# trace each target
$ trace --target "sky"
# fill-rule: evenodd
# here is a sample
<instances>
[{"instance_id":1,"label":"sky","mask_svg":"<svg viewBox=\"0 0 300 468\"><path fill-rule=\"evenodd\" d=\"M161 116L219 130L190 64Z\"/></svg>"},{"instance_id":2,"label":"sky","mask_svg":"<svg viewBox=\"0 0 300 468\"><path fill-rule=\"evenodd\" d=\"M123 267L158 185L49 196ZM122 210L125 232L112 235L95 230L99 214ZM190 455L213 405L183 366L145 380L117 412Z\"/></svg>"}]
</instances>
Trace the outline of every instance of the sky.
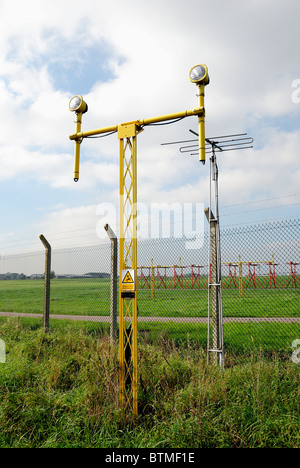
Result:
<instances>
[{"instance_id":1,"label":"sky","mask_svg":"<svg viewBox=\"0 0 300 468\"><path fill-rule=\"evenodd\" d=\"M119 142L116 135L94 140L85 138L81 146L80 180L76 184L73 179L74 142L69 140L69 135L75 132L75 116L68 110L68 102L74 94L82 94L90 109L83 117L82 130L89 130L196 108L198 104L197 89L188 79L189 71L195 64L206 63L209 69L210 83L205 89L206 137L244 133L254 138L253 149L218 154L220 219L221 228L299 217L300 86L299 27L300 4L298 0L209 0L152 0L148 2L128 1L76 0L0 0L0 103L1 107L0 154L0 204L1 208L0 255L42 248L38 237L41 233L57 248L102 242L106 235L103 228L107 221L118 234ZM184 211L184 206L209 206L209 162L204 167L195 156L180 153L178 145L161 145L166 143L194 138L188 130L197 131L197 117L190 117L172 125L147 127L138 137L138 201L140 205L139 229L142 236L144 222L158 203L177 204Z\"/></svg>"}]
</instances>

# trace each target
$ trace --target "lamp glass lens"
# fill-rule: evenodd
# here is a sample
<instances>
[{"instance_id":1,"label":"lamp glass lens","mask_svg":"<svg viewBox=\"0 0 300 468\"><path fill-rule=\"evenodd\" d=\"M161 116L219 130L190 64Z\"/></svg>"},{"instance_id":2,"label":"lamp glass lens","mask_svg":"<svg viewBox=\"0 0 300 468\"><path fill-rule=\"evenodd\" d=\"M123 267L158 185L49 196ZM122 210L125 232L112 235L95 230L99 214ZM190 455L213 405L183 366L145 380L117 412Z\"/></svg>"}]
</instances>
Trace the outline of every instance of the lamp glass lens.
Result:
<instances>
[{"instance_id":1,"label":"lamp glass lens","mask_svg":"<svg viewBox=\"0 0 300 468\"><path fill-rule=\"evenodd\" d=\"M69 106L71 110L75 110L79 108L81 104L81 98L78 96L74 96L70 101L70 102Z\"/></svg>"},{"instance_id":2,"label":"lamp glass lens","mask_svg":"<svg viewBox=\"0 0 300 468\"><path fill-rule=\"evenodd\" d=\"M201 66L203 65L198 65L191 70L190 75L190 79L193 81L198 81L202 79L205 75L206 71L205 67Z\"/></svg>"}]
</instances>

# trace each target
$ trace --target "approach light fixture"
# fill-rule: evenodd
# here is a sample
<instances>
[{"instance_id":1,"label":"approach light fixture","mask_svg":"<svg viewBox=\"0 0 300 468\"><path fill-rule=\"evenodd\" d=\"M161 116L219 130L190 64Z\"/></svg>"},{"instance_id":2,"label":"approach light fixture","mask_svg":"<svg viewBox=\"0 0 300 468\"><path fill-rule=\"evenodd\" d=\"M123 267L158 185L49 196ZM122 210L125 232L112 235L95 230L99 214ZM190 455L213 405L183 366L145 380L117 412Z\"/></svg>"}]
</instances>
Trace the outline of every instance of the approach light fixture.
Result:
<instances>
[{"instance_id":1,"label":"approach light fixture","mask_svg":"<svg viewBox=\"0 0 300 468\"><path fill-rule=\"evenodd\" d=\"M69 105L69 110L76 113L76 134L79 134L81 131L82 115L88 111L88 106L81 95L76 95L71 98ZM75 139L75 151L74 174L74 181L78 183L79 177L80 152L80 147L82 139L81 137Z\"/></svg>"},{"instance_id":2,"label":"approach light fixture","mask_svg":"<svg viewBox=\"0 0 300 468\"><path fill-rule=\"evenodd\" d=\"M81 95L76 95L72 97L69 103L69 110L74 112L77 113L81 113L83 114L87 112L88 110L88 106Z\"/></svg>"},{"instance_id":3,"label":"approach light fixture","mask_svg":"<svg viewBox=\"0 0 300 468\"><path fill-rule=\"evenodd\" d=\"M210 80L208 73L208 69L206 65L201 64L195 66L190 70L189 77L191 82L200 85L200 84L207 85L209 84Z\"/></svg>"},{"instance_id":4,"label":"approach light fixture","mask_svg":"<svg viewBox=\"0 0 300 468\"><path fill-rule=\"evenodd\" d=\"M203 114L198 116L199 130L199 159L204 165L206 160L205 147L205 111L204 104L205 86L209 84L210 80L209 78L207 66L203 64L199 64L191 68L189 74L189 78L191 82L197 85L198 89L199 104L199 108L203 108Z\"/></svg>"}]
</instances>

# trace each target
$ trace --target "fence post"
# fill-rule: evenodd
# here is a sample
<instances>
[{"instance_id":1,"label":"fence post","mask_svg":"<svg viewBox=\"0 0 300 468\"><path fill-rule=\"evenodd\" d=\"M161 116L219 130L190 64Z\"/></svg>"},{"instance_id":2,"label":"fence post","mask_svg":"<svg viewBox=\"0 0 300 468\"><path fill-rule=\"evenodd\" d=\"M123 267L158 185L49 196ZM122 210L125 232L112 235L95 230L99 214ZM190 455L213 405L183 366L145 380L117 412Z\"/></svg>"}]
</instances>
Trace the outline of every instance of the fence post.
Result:
<instances>
[{"instance_id":1,"label":"fence post","mask_svg":"<svg viewBox=\"0 0 300 468\"><path fill-rule=\"evenodd\" d=\"M50 287L51 265L51 246L44 236L40 235L39 237L45 248L45 281L44 304L43 325L45 333L49 333L49 327L50 305Z\"/></svg>"},{"instance_id":2,"label":"fence post","mask_svg":"<svg viewBox=\"0 0 300 468\"><path fill-rule=\"evenodd\" d=\"M214 215L209 208L204 211L209 224L210 234L210 266L211 268L210 279L208 283L209 301L208 308L208 351L214 352L214 363L217 363L217 357L219 357L221 367L223 367L223 328L222 305L222 293L221 270L219 246L220 239L219 238L219 228L218 219L214 217ZM210 346L210 316L211 314L212 336L212 349Z\"/></svg>"},{"instance_id":3,"label":"fence post","mask_svg":"<svg viewBox=\"0 0 300 468\"><path fill-rule=\"evenodd\" d=\"M118 284L117 271L118 261L117 263L118 253L118 247L117 238L114 232L107 223L104 228L108 235L111 241L111 263L110 286L110 338L112 343L115 343L117 335L117 288Z\"/></svg>"}]
</instances>

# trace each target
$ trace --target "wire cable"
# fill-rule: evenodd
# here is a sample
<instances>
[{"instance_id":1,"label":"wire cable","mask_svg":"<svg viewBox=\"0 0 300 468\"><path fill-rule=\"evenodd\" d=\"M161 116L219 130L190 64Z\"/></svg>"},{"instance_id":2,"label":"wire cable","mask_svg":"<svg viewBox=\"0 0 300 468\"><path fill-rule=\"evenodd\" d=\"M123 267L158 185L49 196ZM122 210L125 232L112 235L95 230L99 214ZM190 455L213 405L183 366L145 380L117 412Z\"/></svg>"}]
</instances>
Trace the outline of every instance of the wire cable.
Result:
<instances>
[{"instance_id":1,"label":"wire cable","mask_svg":"<svg viewBox=\"0 0 300 468\"><path fill-rule=\"evenodd\" d=\"M151 123L143 126L163 126L173 124L178 122L184 119L184 117L179 118L174 120L161 123Z\"/></svg>"},{"instance_id":2,"label":"wire cable","mask_svg":"<svg viewBox=\"0 0 300 468\"><path fill-rule=\"evenodd\" d=\"M118 132L116 131L112 131L112 132L102 135L92 136L88 136L84 138L92 139L95 139L104 138L112 135Z\"/></svg>"}]
</instances>

